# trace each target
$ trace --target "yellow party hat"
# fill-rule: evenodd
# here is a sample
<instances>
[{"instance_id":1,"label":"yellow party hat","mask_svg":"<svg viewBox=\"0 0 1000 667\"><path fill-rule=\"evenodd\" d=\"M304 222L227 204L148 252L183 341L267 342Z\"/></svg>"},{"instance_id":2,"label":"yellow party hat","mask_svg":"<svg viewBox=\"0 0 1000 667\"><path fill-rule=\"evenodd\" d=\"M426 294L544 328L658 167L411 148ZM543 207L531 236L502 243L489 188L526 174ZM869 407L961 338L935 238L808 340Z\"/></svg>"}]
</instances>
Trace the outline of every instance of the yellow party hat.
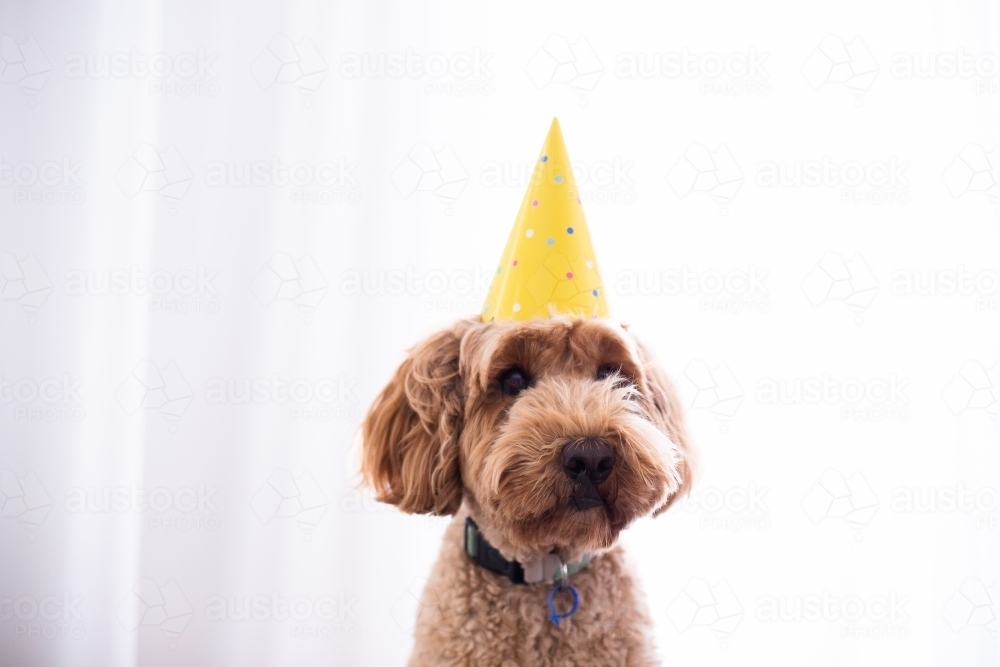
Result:
<instances>
[{"instance_id":1,"label":"yellow party hat","mask_svg":"<svg viewBox=\"0 0 1000 667\"><path fill-rule=\"evenodd\" d=\"M482 320L524 320L550 317L556 314L573 314L595 318L609 315L593 247L558 120L554 118L551 126L483 308Z\"/></svg>"}]
</instances>

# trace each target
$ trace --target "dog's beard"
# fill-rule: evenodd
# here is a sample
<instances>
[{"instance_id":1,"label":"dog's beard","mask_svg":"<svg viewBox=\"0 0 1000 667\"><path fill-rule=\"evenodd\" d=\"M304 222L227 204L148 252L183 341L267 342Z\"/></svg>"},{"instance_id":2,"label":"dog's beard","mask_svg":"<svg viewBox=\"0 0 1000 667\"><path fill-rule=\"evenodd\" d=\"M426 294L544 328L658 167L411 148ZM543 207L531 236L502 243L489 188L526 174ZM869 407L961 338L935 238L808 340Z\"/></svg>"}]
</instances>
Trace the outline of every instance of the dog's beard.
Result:
<instances>
[{"instance_id":1,"label":"dog's beard","mask_svg":"<svg viewBox=\"0 0 1000 667\"><path fill-rule=\"evenodd\" d=\"M620 532L636 519L660 508L680 484L677 469L679 458L676 446L648 420L640 405L630 398L629 391L619 388L572 397L562 388L560 399L574 399L546 403L546 397L515 406L491 443L479 474L481 482L477 502L484 519L503 544L519 558L533 557L555 551L568 558L612 548ZM559 453L567 441L579 436L599 436L609 443L615 455L615 466L609 478L597 486L575 484L563 471ZM567 407L569 401L575 409L559 409Z\"/></svg>"}]
</instances>

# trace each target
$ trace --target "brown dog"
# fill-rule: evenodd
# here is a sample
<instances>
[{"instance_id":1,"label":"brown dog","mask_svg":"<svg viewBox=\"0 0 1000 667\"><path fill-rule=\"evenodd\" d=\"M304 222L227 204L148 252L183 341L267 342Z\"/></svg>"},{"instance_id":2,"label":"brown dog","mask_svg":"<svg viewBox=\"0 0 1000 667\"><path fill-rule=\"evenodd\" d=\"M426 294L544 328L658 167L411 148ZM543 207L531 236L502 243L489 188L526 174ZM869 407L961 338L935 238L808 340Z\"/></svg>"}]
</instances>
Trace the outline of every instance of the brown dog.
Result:
<instances>
[{"instance_id":1,"label":"brown dog","mask_svg":"<svg viewBox=\"0 0 1000 667\"><path fill-rule=\"evenodd\" d=\"M395 504L404 512L455 515L423 596L410 665L594 666L658 664L649 635L650 621L638 587L616 543L619 532L640 516L662 512L690 485L694 461L674 387L646 350L625 328L608 321L561 316L546 320L481 323L478 318L462 321L417 345L373 404L362 426L362 473L381 501Z\"/></svg>"}]
</instances>

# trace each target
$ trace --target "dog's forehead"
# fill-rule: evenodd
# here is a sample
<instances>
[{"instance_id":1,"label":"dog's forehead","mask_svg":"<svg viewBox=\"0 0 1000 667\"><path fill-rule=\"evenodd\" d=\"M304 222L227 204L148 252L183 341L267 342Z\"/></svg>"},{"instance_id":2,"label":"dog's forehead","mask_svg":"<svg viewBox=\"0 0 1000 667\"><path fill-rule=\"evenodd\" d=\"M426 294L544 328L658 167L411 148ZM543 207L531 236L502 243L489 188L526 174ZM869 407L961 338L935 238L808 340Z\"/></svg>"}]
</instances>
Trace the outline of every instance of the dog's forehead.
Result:
<instances>
[{"instance_id":1,"label":"dog's forehead","mask_svg":"<svg viewBox=\"0 0 1000 667\"><path fill-rule=\"evenodd\" d=\"M582 320L569 337L569 343L574 355L584 355L595 360L602 356L607 356L606 361L624 361L623 357L635 358L636 346L635 341L622 324L605 320Z\"/></svg>"},{"instance_id":2,"label":"dog's forehead","mask_svg":"<svg viewBox=\"0 0 1000 667\"><path fill-rule=\"evenodd\" d=\"M565 363L574 364L621 363L636 357L636 344L623 325L612 321L561 317L552 319L521 322L486 323L475 329L463 340L461 358L463 373L471 380L485 383L498 368L520 364L533 366L539 369Z\"/></svg>"}]
</instances>

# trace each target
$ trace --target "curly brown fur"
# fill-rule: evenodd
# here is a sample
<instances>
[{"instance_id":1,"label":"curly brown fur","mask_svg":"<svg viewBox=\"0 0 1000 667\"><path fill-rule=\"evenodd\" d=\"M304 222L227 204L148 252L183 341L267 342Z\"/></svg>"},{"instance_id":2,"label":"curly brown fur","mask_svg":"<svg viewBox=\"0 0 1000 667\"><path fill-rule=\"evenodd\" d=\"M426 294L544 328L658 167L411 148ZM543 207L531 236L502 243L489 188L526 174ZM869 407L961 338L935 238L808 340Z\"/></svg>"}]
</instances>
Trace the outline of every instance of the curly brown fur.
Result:
<instances>
[{"instance_id":1,"label":"curly brown fur","mask_svg":"<svg viewBox=\"0 0 1000 667\"><path fill-rule=\"evenodd\" d=\"M373 404L362 425L362 474L381 500L413 513L456 514L425 592L411 665L656 665L647 632L649 621L634 579L624 565L617 535L637 518L663 511L691 485L694 458L674 388L647 350L624 327L600 320L559 317L540 321L493 323L465 320L417 345ZM592 562L570 579L582 597L581 610L558 626L547 620L547 585L518 585L471 562L462 549L462 521L471 515L488 541L507 558L527 562L555 552L566 563L591 553ZM578 510L579 487L567 474L560 457L564 447L582 439L600 440L612 449L615 461L609 477L593 487L597 505ZM519 368L531 379L528 388L513 396L501 389L505 372Z\"/></svg>"}]
</instances>

